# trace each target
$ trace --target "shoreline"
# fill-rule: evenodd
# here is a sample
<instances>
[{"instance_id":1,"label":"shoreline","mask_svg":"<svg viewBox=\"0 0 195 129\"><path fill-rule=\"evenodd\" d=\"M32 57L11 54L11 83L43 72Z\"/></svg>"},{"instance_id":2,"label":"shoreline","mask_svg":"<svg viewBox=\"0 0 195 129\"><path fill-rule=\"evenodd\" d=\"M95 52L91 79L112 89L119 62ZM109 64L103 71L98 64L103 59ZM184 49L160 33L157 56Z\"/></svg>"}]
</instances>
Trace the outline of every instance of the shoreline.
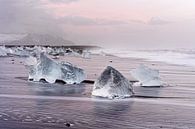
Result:
<instances>
[{"instance_id":1,"label":"shoreline","mask_svg":"<svg viewBox=\"0 0 195 129\"><path fill-rule=\"evenodd\" d=\"M33 47L37 46L44 47L59 48L64 48L79 49L83 49L81 50L86 49L99 49L102 47L90 45L56 45L58 46L54 45L1 45L0 43L0 46L4 46L9 48L16 47Z\"/></svg>"}]
</instances>

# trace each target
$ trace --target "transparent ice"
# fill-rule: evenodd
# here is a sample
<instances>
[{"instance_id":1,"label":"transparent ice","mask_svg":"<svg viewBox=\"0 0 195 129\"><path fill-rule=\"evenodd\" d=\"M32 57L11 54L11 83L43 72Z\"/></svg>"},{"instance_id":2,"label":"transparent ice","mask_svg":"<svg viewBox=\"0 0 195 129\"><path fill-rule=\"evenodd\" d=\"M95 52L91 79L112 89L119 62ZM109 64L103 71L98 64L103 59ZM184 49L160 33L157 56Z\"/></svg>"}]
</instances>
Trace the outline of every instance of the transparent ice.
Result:
<instances>
[{"instance_id":1,"label":"transparent ice","mask_svg":"<svg viewBox=\"0 0 195 129\"><path fill-rule=\"evenodd\" d=\"M29 67L29 80L38 81L42 80L40 79L46 79L44 80L50 83L55 83L57 79L63 81L68 84L76 84L80 83L84 80L86 76L84 72L84 70L72 65L72 64L65 62L58 63L54 61L45 55L46 54L41 53L39 59L37 59L37 64L34 65Z\"/></svg>"},{"instance_id":2,"label":"transparent ice","mask_svg":"<svg viewBox=\"0 0 195 129\"><path fill-rule=\"evenodd\" d=\"M136 79L138 80L141 86L161 86L163 85L159 75L159 71L154 69L148 68L147 66L141 65L139 67L131 71L131 75Z\"/></svg>"},{"instance_id":3,"label":"transparent ice","mask_svg":"<svg viewBox=\"0 0 195 129\"><path fill-rule=\"evenodd\" d=\"M103 72L100 76L95 82L92 93L93 97L94 96L109 98L122 98L131 97L133 95L133 91L132 84L118 71L110 66L108 66Z\"/></svg>"}]
</instances>

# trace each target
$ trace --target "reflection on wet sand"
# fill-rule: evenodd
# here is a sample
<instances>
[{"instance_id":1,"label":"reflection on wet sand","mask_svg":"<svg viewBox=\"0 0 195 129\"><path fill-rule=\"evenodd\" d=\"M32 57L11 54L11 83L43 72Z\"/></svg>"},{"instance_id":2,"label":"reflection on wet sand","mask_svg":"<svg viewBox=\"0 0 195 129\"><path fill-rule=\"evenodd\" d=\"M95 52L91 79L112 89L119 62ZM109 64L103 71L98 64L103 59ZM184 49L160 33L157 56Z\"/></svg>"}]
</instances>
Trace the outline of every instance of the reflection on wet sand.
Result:
<instances>
[{"instance_id":1,"label":"reflection on wet sand","mask_svg":"<svg viewBox=\"0 0 195 129\"><path fill-rule=\"evenodd\" d=\"M93 102L93 106L94 116L95 117L98 119L104 117L102 118L108 119L108 120L113 118L113 117L117 119L120 119L121 121L125 118L122 117L127 114L129 114L130 110L131 110L131 106L133 106L133 101L122 102L118 101L112 102L112 99L111 102L104 103L100 102Z\"/></svg>"},{"instance_id":2,"label":"reflection on wet sand","mask_svg":"<svg viewBox=\"0 0 195 129\"><path fill-rule=\"evenodd\" d=\"M35 95L39 95L54 96L73 96L82 95L82 93L84 93L86 89L84 84L76 85L69 85L53 84L46 83L36 82L38 83L29 82L29 86L31 86L31 92L34 92Z\"/></svg>"}]
</instances>

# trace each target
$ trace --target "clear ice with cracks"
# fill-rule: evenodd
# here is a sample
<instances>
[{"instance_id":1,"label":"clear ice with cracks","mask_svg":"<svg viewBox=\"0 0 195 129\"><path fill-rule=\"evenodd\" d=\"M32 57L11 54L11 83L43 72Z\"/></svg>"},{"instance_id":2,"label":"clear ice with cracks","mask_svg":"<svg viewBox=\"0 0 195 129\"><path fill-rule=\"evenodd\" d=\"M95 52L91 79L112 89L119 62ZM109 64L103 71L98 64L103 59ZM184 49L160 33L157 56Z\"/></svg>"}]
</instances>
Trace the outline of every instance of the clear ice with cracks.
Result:
<instances>
[{"instance_id":1,"label":"clear ice with cracks","mask_svg":"<svg viewBox=\"0 0 195 129\"><path fill-rule=\"evenodd\" d=\"M108 66L103 72L100 76L95 82L92 93L93 96L108 98L112 99L117 98L125 98L130 97L134 94L133 91L132 84L118 71L112 67L110 66Z\"/></svg>"},{"instance_id":2,"label":"clear ice with cracks","mask_svg":"<svg viewBox=\"0 0 195 129\"><path fill-rule=\"evenodd\" d=\"M148 86L150 87L155 86L153 87L158 86L163 86L163 84L161 80L159 75L159 71L158 70L152 69L144 65L140 65L139 67L131 71L131 75L136 79L139 81L140 86Z\"/></svg>"},{"instance_id":3,"label":"clear ice with cracks","mask_svg":"<svg viewBox=\"0 0 195 129\"><path fill-rule=\"evenodd\" d=\"M41 81L39 80L44 79L49 83L55 83L57 79L58 80L64 81L67 84L77 84L82 82L86 77L86 76L83 69L77 67L67 62L64 62L58 63L54 61L45 55L46 54L41 53L39 58L37 59L37 63L34 65L32 65L28 66L29 70L29 80L36 81ZM34 62L33 60L32 62Z\"/></svg>"}]
</instances>

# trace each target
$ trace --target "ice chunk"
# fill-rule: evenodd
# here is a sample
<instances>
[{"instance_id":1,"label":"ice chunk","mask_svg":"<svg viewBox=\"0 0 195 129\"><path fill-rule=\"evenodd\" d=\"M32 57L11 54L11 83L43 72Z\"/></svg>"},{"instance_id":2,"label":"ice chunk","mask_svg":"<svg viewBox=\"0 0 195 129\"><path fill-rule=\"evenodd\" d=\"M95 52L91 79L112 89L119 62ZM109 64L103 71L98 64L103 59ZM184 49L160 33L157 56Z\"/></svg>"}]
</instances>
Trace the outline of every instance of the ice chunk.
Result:
<instances>
[{"instance_id":1,"label":"ice chunk","mask_svg":"<svg viewBox=\"0 0 195 129\"><path fill-rule=\"evenodd\" d=\"M24 62L25 65L28 66L33 66L37 64L37 58L30 56L29 57L28 56Z\"/></svg>"},{"instance_id":2,"label":"ice chunk","mask_svg":"<svg viewBox=\"0 0 195 129\"><path fill-rule=\"evenodd\" d=\"M91 53L90 52L85 50L84 52L83 50L82 56L83 58L90 59L91 57Z\"/></svg>"},{"instance_id":3,"label":"ice chunk","mask_svg":"<svg viewBox=\"0 0 195 129\"><path fill-rule=\"evenodd\" d=\"M42 48L44 47L38 46L34 46L31 51L31 55L36 55L34 56L41 55L39 54L46 51Z\"/></svg>"},{"instance_id":4,"label":"ice chunk","mask_svg":"<svg viewBox=\"0 0 195 129\"><path fill-rule=\"evenodd\" d=\"M12 49L4 46L0 46L0 56L8 56L8 55L13 53Z\"/></svg>"},{"instance_id":5,"label":"ice chunk","mask_svg":"<svg viewBox=\"0 0 195 129\"><path fill-rule=\"evenodd\" d=\"M6 48L4 46L0 46L0 56L7 56Z\"/></svg>"},{"instance_id":6,"label":"ice chunk","mask_svg":"<svg viewBox=\"0 0 195 129\"><path fill-rule=\"evenodd\" d=\"M163 85L161 80L159 76L159 71L157 70L152 69L147 67L143 65L140 65L139 67L134 70L131 71L131 75L139 81L141 86L161 86Z\"/></svg>"},{"instance_id":7,"label":"ice chunk","mask_svg":"<svg viewBox=\"0 0 195 129\"><path fill-rule=\"evenodd\" d=\"M18 56L24 57L28 57L30 54L26 49L25 51L25 47L14 47L13 49L12 47L13 53L11 54Z\"/></svg>"},{"instance_id":8,"label":"ice chunk","mask_svg":"<svg viewBox=\"0 0 195 129\"><path fill-rule=\"evenodd\" d=\"M122 98L131 97L133 95L133 91L132 84L118 71L110 66L108 66L103 72L100 76L95 82L92 93L93 96L96 96L110 98Z\"/></svg>"},{"instance_id":9,"label":"ice chunk","mask_svg":"<svg viewBox=\"0 0 195 129\"><path fill-rule=\"evenodd\" d=\"M50 83L55 83L57 79L58 80L64 81L65 83L70 84L80 83L84 80L86 76L85 75L84 70L81 69L76 67L69 63L65 62L58 63L54 61L45 55L46 54L41 53L40 57L37 61L37 64L36 64L28 69L30 69L29 74L29 80L38 81L42 80L40 79L45 79L46 81Z\"/></svg>"}]
</instances>

